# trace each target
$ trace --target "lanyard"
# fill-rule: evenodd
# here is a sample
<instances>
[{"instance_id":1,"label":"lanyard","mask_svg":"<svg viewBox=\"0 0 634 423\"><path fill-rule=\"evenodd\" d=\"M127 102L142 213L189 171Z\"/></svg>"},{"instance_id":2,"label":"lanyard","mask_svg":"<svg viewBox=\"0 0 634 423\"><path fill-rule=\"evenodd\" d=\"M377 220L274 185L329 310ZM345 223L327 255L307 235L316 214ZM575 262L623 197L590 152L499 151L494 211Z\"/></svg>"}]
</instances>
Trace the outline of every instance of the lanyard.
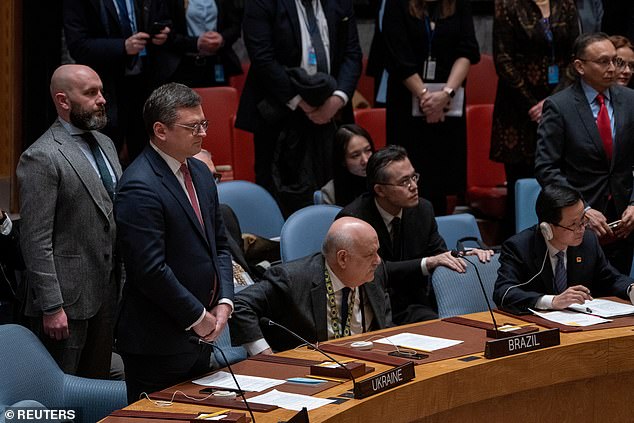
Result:
<instances>
[{"instance_id":1,"label":"lanyard","mask_svg":"<svg viewBox=\"0 0 634 423\"><path fill-rule=\"evenodd\" d=\"M551 50L551 64L555 64L555 51L554 36L552 30L550 18L543 18L539 20L544 32L547 41Z\"/></svg>"},{"instance_id":2,"label":"lanyard","mask_svg":"<svg viewBox=\"0 0 634 423\"><path fill-rule=\"evenodd\" d=\"M424 20L426 32L427 33L428 45L428 57L432 57L432 44L435 33L435 29L432 29L430 19L428 15L426 15Z\"/></svg>"},{"instance_id":3,"label":"lanyard","mask_svg":"<svg viewBox=\"0 0 634 423\"><path fill-rule=\"evenodd\" d=\"M351 296L348 305L348 312L345 325L340 324L339 312L332 283L327 268L325 271L325 280L331 324L335 339L350 335L350 326L352 318L356 289L352 290Z\"/></svg>"}]
</instances>

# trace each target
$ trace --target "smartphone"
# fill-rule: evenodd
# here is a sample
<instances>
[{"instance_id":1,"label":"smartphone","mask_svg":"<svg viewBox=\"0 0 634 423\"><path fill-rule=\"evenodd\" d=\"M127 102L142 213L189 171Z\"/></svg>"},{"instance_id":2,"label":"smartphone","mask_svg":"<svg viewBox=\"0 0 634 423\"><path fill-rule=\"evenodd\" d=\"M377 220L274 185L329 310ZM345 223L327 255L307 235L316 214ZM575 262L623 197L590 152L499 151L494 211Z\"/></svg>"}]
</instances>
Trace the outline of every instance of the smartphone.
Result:
<instances>
[{"instance_id":1,"label":"smartphone","mask_svg":"<svg viewBox=\"0 0 634 423\"><path fill-rule=\"evenodd\" d=\"M150 31L150 35L153 36L159 33L163 28L172 26L172 21L170 20L161 20L159 21L155 21L151 24Z\"/></svg>"},{"instance_id":2,"label":"smartphone","mask_svg":"<svg viewBox=\"0 0 634 423\"><path fill-rule=\"evenodd\" d=\"M620 225L621 221L622 220L619 220L608 223L608 225L610 229L614 229Z\"/></svg>"}]
</instances>

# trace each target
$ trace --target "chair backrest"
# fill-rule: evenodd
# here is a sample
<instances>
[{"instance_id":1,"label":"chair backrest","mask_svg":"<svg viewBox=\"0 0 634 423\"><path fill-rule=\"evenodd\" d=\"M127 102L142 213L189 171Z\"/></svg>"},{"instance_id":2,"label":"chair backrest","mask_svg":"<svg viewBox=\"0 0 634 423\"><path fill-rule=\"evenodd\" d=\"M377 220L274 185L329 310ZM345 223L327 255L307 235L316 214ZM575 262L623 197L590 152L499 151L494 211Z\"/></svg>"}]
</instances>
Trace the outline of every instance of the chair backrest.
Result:
<instances>
[{"instance_id":1,"label":"chair backrest","mask_svg":"<svg viewBox=\"0 0 634 423\"><path fill-rule=\"evenodd\" d=\"M64 404L64 374L40 341L32 332L23 326L11 324L0 325L0 381L0 405L10 405L20 401L28 399L37 401L47 407L60 406Z\"/></svg>"},{"instance_id":2,"label":"chair backrest","mask_svg":"<svg viewBox=\"0 0 634 423\"><path fill-rule=\"evenodd\" d=\"M481 234L476 219L472 214L465 213L450 215L436 217L436 222L438 226L438 231L445 241L448 249L455 249L458 240L465 237L474 237L481 240Z\"/></svg>"},{"instance_id":3,"label":"chair backrest","mask_svg":"<svg viewBox=\"0 0 634 423\"><path fill-rule=\"evenodd\" d=\"M432 283L438 306L439 319L453 316L479 312L488 310L486 301L483 295L474 266L467 263L466 273L459 273L442 266L436 268L433 272L431 278ZM499 266L498 255L494 255L489 263L482 263L475 257L467 257L479 270L488 300L492 308L496 308L492 298L493 292Z\"/></svg>"},{"instance_id":4,"label":"chair backrest","mask_svg":"<svg viewBox=\"0 0 634 423\"><path fill-rule=\"evenodd\" d=\"M369 109L358 109L354 111L355 120L356 124L367 130L370 134L373 140L376 151L386 146L386 121L385 108L371 108Z\"/></svg>"},{"instance_id":5,"label":"chair backrest","mask_svg":"<svg viewBox=\"0 0 634 423\"><path fill-rule=\"evenodd\" d=\"M250 66L250 62L244 62L241 64L243 73L239 75L230 76L229 85L237 90L239 96L241 95L246 81L246 77L248 73Z\"/></svg>"},{"instance_id":6,"label":"chair backrest","mask_svg":"<svg viewBox=\"0 0 634 423\"><path fill-rule=\"evenodd\" d=\"M269 238L279 237L284 221L282 214L274 198L263 188L253 183L246 181L228 181L218 184L218 191L219 201L230 206L233 210L238 218L241 228L244 233L250 233Z\"/></svg>"},{"instance_id":7,"label":"chair backrest","mask_svg":"<svg viewBox=\"0 0 634 423\"><path fill-rule=\"evenodd\" d=\"M241 346L235 347L231 344L230 330L229 325L226 325L220 336L216 339L215 343L218 348L214 348L213 354L216 361L221 367L225 367L227 364L233 364L246 359L247 357L247 353L245 348ZM222 352L219 352L221 348Z\"/></svg>"},{"instance_id":8,"label":"chair backrest","mask_svg":"<svg viewBox=\"0 0 634 423\"><path fill-rule=\"evenodd\" d=\"M536 201L541 189L536 179L531 178L516 180L515 189L515 202L516 232L517 233L538 223L538 219L535 210Z\"/></svg>"},{"instance_id":9,"label":"chair backrest","mask_svg":"<svg viewBox=\"0 0 634 423\"><path fill-rule=\"evenodd\" d=\"M359 93L367 100L371 107L373 106L375 101L374 92L374 78L369 76L366 74L367 60L367 56L364 56L362 62L362 71L356 88Z\"/></svg>"},{"instance_id":10,"label":"chair backrest","mask_svg":"<svg viewBox=\"0 0 634 423\"><path fill-rule=\"evenodd\" d=\"M503 185L506 179L504 165L501 163L494 162L489 159L489 154L492 124L493 104L478 104L476 105L467 105L466 110L467 152L467 187L477 186L484 187L493 187Z\"/></svg>"},{"instance_id":11,"label":"chair backrest","mask_svg":"<svg viewBox=\"0 0 634 423\"><path fill-rule=\"evenodd\" d=\"M206 118L209 122L209 128L207 132L207 136L203 139L202 147L212 153L215 166L229 165L233 166L232 143L232 130L233 117L236 113L239 99L236 88L225 86L220 87L194 88L201 97L202 101L202 108Z\"/></svg>"},{"instance_id":12,"label":"chair backrest","mask_svg":"<svg viewBox=\"0 0 634 423\"><path fill-rule=\"evenodd\" d=\"M466 99L467 105L476 104L494 104L496 95L498 78L492 56L488 54L482 54L479 63L470 67L466 84Z\"/></svg>"},{"instance_id":13,"label":"chair backrest","mask_svg":"<svg viewBox=\"0 0 634 423\"><path fill-rule=\"evenodd\" d=\"M309 206L301 209L292 214L285 223L282 229L280 239L280 249L282 262L286 262L304 257L320 251L324 238L336 216L342 208L338 206L321 204Z\"/></svg>"}]
</instances>

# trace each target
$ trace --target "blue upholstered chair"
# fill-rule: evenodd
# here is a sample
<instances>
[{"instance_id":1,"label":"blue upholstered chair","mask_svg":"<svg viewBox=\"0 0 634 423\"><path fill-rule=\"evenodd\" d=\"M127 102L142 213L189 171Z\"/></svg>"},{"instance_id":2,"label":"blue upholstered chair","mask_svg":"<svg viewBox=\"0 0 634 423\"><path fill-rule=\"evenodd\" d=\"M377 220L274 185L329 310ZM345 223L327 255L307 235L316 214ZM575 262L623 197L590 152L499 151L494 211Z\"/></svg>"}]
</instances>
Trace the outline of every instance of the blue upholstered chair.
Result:
<instances>
[{"instance_id":1,"label":"blue upholstered chair","mask_svg":"<svg viewBox=\"0 0 634 423\"><path fill-rule=\"evenodd\" d=\"M284 223L284 219L280 210L274 198L263 187L247 181L228 181L218 184L218 191L219 201L230 206L237 216L243 233L250 233L269 238L279 237L281 229Z\"/></svg>"},{"instance_id":2,"label":"blue upholstered chair","mask_svg":"<svg viewBox=\"0 0 634 423\"><path fill-rule=\"evenodd\" d=\"M219 367L227 367L227 361L230 365L246 359L248 354L243 346L233 347L231 344L229 325L227 324L221 335L217 338L215 343L222 351L227 360L225 361L222 354L215 348L213 352L215 360L219 365Z\"/></svg>"},{"instance_id":3,"label":"blue upholstered chair","mask_svg":"<svg viewBox=\"0 0 634 423\"><path fill-rule=\"evenodd\" d=\"M286 262L307 256L320 251L322 243L328 230L342 207L332 205L312 205L299 210L292 214L285 223L282 229L280 239L280 249L282 262Z\"/></svg>"},{"instance_id":4,"label":"blue upholstered chair","mask_svg":"<svg viewBox=\"0 0 634 423\"><path fill-rule=\"evenodd\" d=\"M124 381L115 381L88 379L64 374L40 341L31 331L19 325L8 324L0 326L0 386L0 413L4 416L4 408L25 400L35 401L50 409L57 408L71 408L80 411L78 422L93 423L108 415L112 411L127 406L126 388Z\"/></svg>"},{"instance_id":5,"label":"blue upholstered chair","mask_svg":"<svg viewBox=\"0 0 634 423\"><path fill-rule=\"evenodd\" d=\"M466 213L441 216L436 217L436 222L438 226L438 231L445 241L447 248L455 250L457 241L466 237L473 237L481 240L481 234L475 218L473 215Z\"/></svg>"},{"instance_id":6,"label":"blue upholstered chair","mask_svg":"<svg viewBox=\"0 0 634 423\"><path fill-rule=\"evenodd\" d=\"M515 188L516 233L521 232L521 231L538 223L538 219L535 210L536 201L541 189L536 179L529 178L516 181Z\"/></svg>"},{"instance_id":7,"label":"blue upholstered chair","mask_svg":"<svg viewBox=\"0 0 634 423\"><path fill-rule=\"evenodd\" d=\"M313 196L313 204L316 205L324 204L323 197L323 193L320 191L322 190L315 190Z\"/></svg>"},{"instance_id":8,"label":"blue upholstered chair","mask_svg":"<svg viewBox=\"0 0 634 423\"><path fill-rule=\"evenodd\" d=\"M487 311L487 305L480 286L475 269L471 264L467 263L466 273L459 273L442 266L438 267L433 271L431 279L438 306L439 317L442 318L478 312ZM492 296L499 265L498 259L499 255L495 254L489 263L481 263L475 255L467 258L478 267L491 307L495 308Z\"/></svg>"}]
</instances>

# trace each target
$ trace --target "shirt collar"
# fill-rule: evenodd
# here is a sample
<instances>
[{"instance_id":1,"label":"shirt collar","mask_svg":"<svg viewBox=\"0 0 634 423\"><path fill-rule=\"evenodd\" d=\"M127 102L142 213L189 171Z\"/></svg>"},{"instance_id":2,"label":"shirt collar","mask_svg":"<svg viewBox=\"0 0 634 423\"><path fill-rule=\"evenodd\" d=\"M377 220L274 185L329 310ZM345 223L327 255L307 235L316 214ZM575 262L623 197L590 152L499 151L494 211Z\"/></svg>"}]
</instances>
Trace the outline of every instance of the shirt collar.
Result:
<instances>
[{"instance_id":1,"label":"shirt collar","mask_svg":"<svg viewBox=\"0 0 634 423\"><path fill-rule=\"evenodd\" d=\"M157 146L151 141L150 140L150 145L163 159L167 164L171 171L175 174L180 168L182 163L175 159L164 152Z\"/></svg>"},{"instance_id":2,"label":"shirt collar","mask_svg":"<svg viewBox=\"0 0 634 423\"><path fill-rule=\"evenodd\" d=\"M559 251L563 251L565 256L567 252L567 248L562 249L564 250L559 250L553 246L550 242L546 240L546 244L548 251L549 257L552 258L556 257L557 253L559 253Z\"/></svg>"},{"instance_id":3,"label":"shirt collar","mask_svg":"<svg viewBox=\"0 0 634 423\"><path fill-rule=\"evenodd\" d=\"M71 123L65 120L58 116L58 120L71 136L80 135L86 132L90 132L91 131L86 131L79 128L78 128Z\"/></svg>"},{"instance_id":4,"label":"shirt collar","mask_svg":"<svg viewBox=\"0 0 634 423\"><path fill-rule=\"evenodd\" d=\"M392 223L392 221L395 217L402 218L403 209L402 208L400 209L398 214L395 216L391 214L382 208L377 201L375 197L373 200L376 206L378 211L384 222L387 228L388 227L389 228Z\"/></svg>"},{"instance_id":5,"label":"shirt collar","mask_svg":"<svg viewBox=\"0 0 634 423\"><path fill-rule=\"evenodd\" d=\"M327 261L325 261L325 265L330 277L331 282L333 287L333 291L336 292L340 291L346 286L336 275L332 270Z\"/></svg>"},{"instance_id":6,"label":"shirt collar","mask_svg":"<svg viewBox=\"0 0 634 423\"><path fill-rule=\"evenodd\" d=\"M582 79L580 79L581 86L588 102L590 104L594 103L596 96L600 93L597 91L589 85ZM610 93L610 89L606 89L603 93L604 97L606 98L608 102L611 101Z\"/></svg>"}]
</instances>

